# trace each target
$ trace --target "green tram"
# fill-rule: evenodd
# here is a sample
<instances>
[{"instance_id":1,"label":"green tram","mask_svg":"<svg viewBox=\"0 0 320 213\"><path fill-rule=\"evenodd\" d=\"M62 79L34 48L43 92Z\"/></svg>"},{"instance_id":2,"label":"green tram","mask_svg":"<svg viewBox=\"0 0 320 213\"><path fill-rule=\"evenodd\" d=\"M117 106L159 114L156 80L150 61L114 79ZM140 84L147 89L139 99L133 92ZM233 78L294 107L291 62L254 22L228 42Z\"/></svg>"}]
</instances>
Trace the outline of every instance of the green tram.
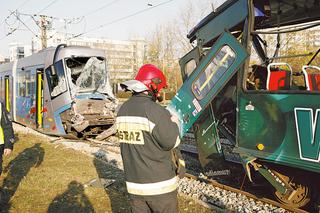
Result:
<instances>
[{"instance_id":1,"label":"green tram","mask_svg":"<svg viewBox=\"0 0 320 213\"><path fill-rule=\"evenodd\" d=\"M320 202L320 32L316 27L320 25L320 0L229 0L198 23L187 36L189 40L197 45L179 61L184 83L168 107L170 111L177 113L183 121L181 133L182 136L193 125L201 164L205 166L214 161L226 160L226 152L223 147L231 146L231 152L236 158L231 159L242 164L250 180L258 173L272 185L276 198L288 206L302 207L309 205L319 208ZM284 55L284 44L290 36L298 40L294 46L285 47L288 54ZM299 33L319 32L318 36L301 37L297 39ZM299 49L299 42L308 39L309 45Z\"/></svg>"}]
</instances>

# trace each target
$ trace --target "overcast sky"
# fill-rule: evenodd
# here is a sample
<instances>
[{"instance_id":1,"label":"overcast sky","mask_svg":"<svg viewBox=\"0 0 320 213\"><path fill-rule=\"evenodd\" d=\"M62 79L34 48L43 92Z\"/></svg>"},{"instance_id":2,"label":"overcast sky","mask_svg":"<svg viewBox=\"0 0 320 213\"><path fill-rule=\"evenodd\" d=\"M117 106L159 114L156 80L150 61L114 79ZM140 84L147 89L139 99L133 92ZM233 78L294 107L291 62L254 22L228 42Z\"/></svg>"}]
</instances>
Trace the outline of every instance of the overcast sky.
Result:
<instances>
[{"instance_id":1,"label":"overcast sky","mask_svg":"<svg viewBox=\"0 0 320 213\"><path fill-rule=\"evenodd\" d=\"M79 34L84 33L84 36L90 37L107 38L120 40L124 40L136 37L144 37L154 29L155 25L166 23L172 19L177 18L179 13L185 8L186 2L191 0L90 0L92 1L79 0L0 0L0 54L8 57L8 45L12 42L18 42L26 44L31 44L31 39L35 34L39 34L39 28L31 17L24 15L18 17L22 21L18 21L17 17L12 13L10 17L10 11L18 10L20 13L29 14L47 15L62 19L67 18L74 21L66 26L67 32L73 34ZM225 0L192 0L193 4L198 5L205 10L204 15L208 14L212 10L211 4L218 6ZM59 31L64 32L64 21L56 19L53 22L53 27ZM8 36L7 35L10 29L18 29ZM35 16L35 20L40 19Z\"/></svg>"}]
</instances>

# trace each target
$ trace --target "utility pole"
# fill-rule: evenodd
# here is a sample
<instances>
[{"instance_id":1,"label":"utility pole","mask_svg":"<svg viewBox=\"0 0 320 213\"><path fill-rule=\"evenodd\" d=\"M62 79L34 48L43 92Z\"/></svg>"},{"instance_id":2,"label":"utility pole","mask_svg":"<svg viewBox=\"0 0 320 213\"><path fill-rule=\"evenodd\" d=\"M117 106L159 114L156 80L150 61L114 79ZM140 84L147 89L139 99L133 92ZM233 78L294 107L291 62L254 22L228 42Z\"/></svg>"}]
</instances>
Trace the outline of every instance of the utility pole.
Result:
<instances>
[{"instance_id":1,"label":"utility pole","mask_svg":"<svg viewBox=\"0 0 320 213\"><path fill-rule=\"evenodd\" d=\"M42 49L48 48L47 47L47 30L48 22L46 18L48 17L44 15L40 15L40 23L41 35L41 39Z\"/></svg>"},{"instance_id":2,"label":"utility pole","mask_svg":"<svg viewBox=\"0 0 320 213\"><path fill-rule=\"evenodd\" d=\"M79 18L75 18L71 19L54 17L45 15L33 14L29 14L18 12L17 10L15 11L11 12L17 19L20 22L32 33L36 36L34 37L40 38L41 44L41 48L44 49L48 47L48 40L52 38L57 32L48 38L48 31L52 30L52 24L53 20L63 20L64 22L64 28L65 38L67 34L67 25L69 24L73 24L74 21L79 20ZM37 35L37 33L32 30L24 21L20 19L20 16L29 16L36 23L40 30L41 35ZM13 29L12 29L10 33L11 35L15 30L19 29L17 27ZM38 19L35 18L38 17ZM80 21L82 20L81 18Z\"/></svg>"}]
</instances>

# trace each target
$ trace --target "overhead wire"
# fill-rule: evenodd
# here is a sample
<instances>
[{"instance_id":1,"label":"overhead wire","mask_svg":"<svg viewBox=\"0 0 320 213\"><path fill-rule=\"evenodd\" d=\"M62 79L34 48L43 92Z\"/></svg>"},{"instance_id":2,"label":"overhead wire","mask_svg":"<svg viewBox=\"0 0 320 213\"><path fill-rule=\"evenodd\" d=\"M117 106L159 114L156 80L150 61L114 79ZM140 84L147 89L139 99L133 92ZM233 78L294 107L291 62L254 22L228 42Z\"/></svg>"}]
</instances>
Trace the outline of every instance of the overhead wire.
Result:
<instances>
[{"instance_id":1,"label":"overhead wire","mask_svg":"<svg viewBox=\"0 0 320 213\"><path fill-rule=\"evenodd\" d=\"M22 7L31 0L25 0L23 3L18 6L15 10L11 11L9 15L1 22L0 26L4 24L7 24L8 26L13 25L17 22L12 23L8 23L8 20L15 12L16 11L20 8ZM12 29L11 30L10 32L6 33L6 35L2 38L0 40L2 40L8 36L12 34L17 30L19 26L17 27L16 27Z\"/></svg>"},{"instance_id":2,"label":"overhead wire","mask_svg":"<svg viewBox=\"0 0 320 213\"><path fill-rule=\"evenodd\" d=\"M87 30L86 29L86 20L85 18L98 12L114 4L119 1L121 0L114 0L105 4L100 7L88 12L83 15L73 19L73 23L72 21L67 22L67 24L78 24L82 22L83 21L85 22L83 31ZM57 31L54 35L58 33ZM52 39L52 36L51 37Z\"/></svg>"},{"instance_id":3,"label":"overhead wire","mask_svg":"<svg viewBox=\"0 0 320 213\"><path fill-rule=\"evenodd\" d=\"M16 8L16 10L20 8L26 4L28 2L32 0L25 0L21 5Z\"/></svg>"},{"instance_id":4,"label":"overhead wire","mask_svg":"<svg viewBox=\"0 0 320 213\"><path fill-rule=\"evenodd\" d=\"M81 36L88 33L102 28L107 26L135 16L147 11L166 4L173 1L174 0L167 0L169 1L162 2L156 5L152 6L148 4L149 7L135 12L126 16L116 19L101 25L93 28L71 37L67 40ZM67 22L68 23L72 23L72 21L79 21L76 23L80 23L84 18L93 14L115 3L120 0L114 0L96 9L85 14L79 18L73 19ZM31 33L38 37L34 32L34 31L29 28L26 24L30 19L25 22L22 21L18 15L15 15L18 21L24 25ZM38 14L42 12L51 6L59 0L53 0L47 5L38 12ZM14 14L14 12L17 12L17 9L25 4L31 0L26 0L14 11L12 11L10 15ZM19 28L15 28L4 37L6 37L16 31ZM33 16L29 15L33 20L35 20ZM50 18L54 18L58 19L60 18L52 17Z\"/></svg>"},{"instance_id":5,"label":"overhead wire","mask_svg":"<svg viewBox=\"0 0 320 213\"><path fill-rule=\"evenodd\" d=\"M4 21L5 24L6 22L6 20L15 13L16 13L15 16L17 20L21 23L33 34L37 37L38 37L34 32L34 31L29 28L26 23L30 21L32 19L36 22L33 16L32 15L28 15L30 16L30 19L26 21L25 22L21 20L18 14L18 9L25 5L28 2L32 0L25 0L24 2L13 11L11 11L9 17L8 15ZM59 0L53 0L38 12L38 14L42 12L47 9ZM10 32L5 35L5 37L0 39L1 40L8 36L12 34L17 30L18 30L18 27L14 27ZM39 28L38 24L37 25Z\"/></svg>"},{"instance_id":6,"label":"overhead wire","mask_svg":"<svg viewBox=\"0 0 320 213\"><path fill-rule=\"evenodd\" d=\"M69 24L75 21L78 21L78 24L83 19L79 19L81 20L79 21L78 20L78 18L73 19L61 18L50 16L45 16L52 19L62 20L60 19L64 20L65 24L65 25L69 23ZM32 15L34 16L29 16L36 22L35 18L33 17L37 16L41 16L42 15L37 15L42 12L51 6L58 1L60 0L54 0L52 1L38 12L39 13ZM50 36L48 39L52 38L56 33L57 35L57 31L55 34ZM37 23L37 25L41 30L41 28ZM27 13L26 15L28 15Z\"/></svg>"},{"instance_id":7,"label":"overhead wire","mask_svg":"<svg viewBox=\"0 0 320 213\"><path fill-rule=\"evenodd\" d=\"M152 6L148 5L149 7L135 12L126 16L116 19L101 25L96 27L92 28L91 29L84 32L71 37L71 38L67 39L69 40L73 38L75 38L81 36L90 32L95 31L102 28L107 26L124 20L140 14L147 11L155 8L169 3L173 1L174 0L167 0L169 1L162 2L156 5Z\"/></svg>"},{"instance_id":8,"label":"overhead wire","mask_svg":"<svg viewBox=\"0 0 320 213\"><path fill-rule=\"evenodd\" d=\"M51 6L58 1L60 0L54 0L52 1L46 6L39 11L38 14L49 8Z\"/></svg>"},{"instance_id":9,"label":"overhead wire","mask_svg":"<svg viewBox=\"0 0 320 213\"><path fill-rule=\"evenodd\" d=\"M19 14L15 14L15 15L18 20L19 21L33 34L37 37L39 37L35 34L37 33L32 32L34 31L30 29L25 23L26 22L24 22L20 19Z\"/></svg>"},{"instance_id":10,"label":"overhead wire","mask_svg":"<svg viewBox=\"0 0 320 213\"><path fill-rule=\"evenodd\" d=\"M114 0L110 2L109 2L106 4L102 6L87 13L81 16L82 17L86 17L91 15L99 11L100 11L105 8L110 6L119 1L121 0Z\"/></svg>"},{"instance_id":11,"label":"overhead wire","mask_svg":"<svg viewBox=\"0 0 320 213\"><path fill-rule=\"evenodd\" d=\"M8 18L16 11L23 6L28 2L32 0L26 0L14 10L10 12L10 13L4 20L1 24L1 25L5 23Z\"/></svg>"}]
</instances>

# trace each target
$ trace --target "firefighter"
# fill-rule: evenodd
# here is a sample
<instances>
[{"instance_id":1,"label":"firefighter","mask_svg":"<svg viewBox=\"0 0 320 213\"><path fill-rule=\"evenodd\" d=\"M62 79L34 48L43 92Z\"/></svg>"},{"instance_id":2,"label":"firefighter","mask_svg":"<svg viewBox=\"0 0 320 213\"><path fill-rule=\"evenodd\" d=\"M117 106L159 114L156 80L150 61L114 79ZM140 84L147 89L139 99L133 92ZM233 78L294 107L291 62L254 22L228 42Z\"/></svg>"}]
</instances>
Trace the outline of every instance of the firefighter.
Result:
<instances>
[{"instance_id":1,"label":"firefighter","mask_svg":"<svg viewBox=\"0 0 320 213\"><path fill-rule=\"evenodd\" d=\"M7 156L10 155L13 149L14 138L14 134L12 126L12 122L9 117L9 114L5 108L2 102L0 102L0 119L1 123L0 130L0 176L2 172L2 161L3 155Z\"/></svg>"},{"instance_id":2,"label":"firefighter","mask_svg":"<svg viewBox=\"0 0 320 213\"><path fill-rule=\"evenodd\" d=\"M116 120L117 134L120 144L127 189L130 199L131 212L139 213L148 212L168 212L173 213L178 211L177 191L178 181L176 163L172 159L174 149L180 144L179 131L179 121L177 117L172 115L164 108L155 101L161 101L160 91L167 86L166 78L160 69L155 66L147 63L140 68L134 80L123 82L120 86L124 89L132 92L132 97L120 107ZM180 158L178 162L185 164Z\"/></svg>"}]
</instances>

